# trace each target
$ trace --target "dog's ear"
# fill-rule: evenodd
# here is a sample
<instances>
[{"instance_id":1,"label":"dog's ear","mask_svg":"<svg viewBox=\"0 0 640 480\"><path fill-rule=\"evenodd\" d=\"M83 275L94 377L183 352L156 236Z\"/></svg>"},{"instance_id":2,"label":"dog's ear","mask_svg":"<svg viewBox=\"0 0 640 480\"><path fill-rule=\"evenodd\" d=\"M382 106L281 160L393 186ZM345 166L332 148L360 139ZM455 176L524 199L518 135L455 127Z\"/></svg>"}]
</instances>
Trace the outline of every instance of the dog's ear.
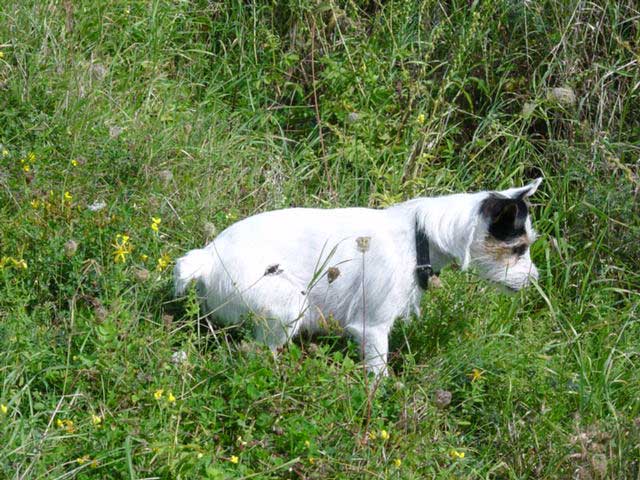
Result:
<instances>
[{"instance_id":1,"label":"dog's ear","mask_svg":"<svg viewBox=\"0 0 640 480\"><path fill-rule=\"evenodd\" d=\"M489 233L495 238L502 241L517 237L525 233L525 224L528 213L528 208L525 202L520 199L507 198L500 195L492 194L484 200L481 205L481 213L487 219Z\"/></svg>"},{"instance_id":2,"label":"dog's ear","mask_svg":"<svg viewBox=\"0 0 640 480\"><path fill-rule=\"evenodd\" d=\"M509 198L522 200L531 196L536 192L542 181L542 177L540 177L535 180L527 185L522 187L512 188L499 192L501 194Z\"/></svg>"}]
</instances>

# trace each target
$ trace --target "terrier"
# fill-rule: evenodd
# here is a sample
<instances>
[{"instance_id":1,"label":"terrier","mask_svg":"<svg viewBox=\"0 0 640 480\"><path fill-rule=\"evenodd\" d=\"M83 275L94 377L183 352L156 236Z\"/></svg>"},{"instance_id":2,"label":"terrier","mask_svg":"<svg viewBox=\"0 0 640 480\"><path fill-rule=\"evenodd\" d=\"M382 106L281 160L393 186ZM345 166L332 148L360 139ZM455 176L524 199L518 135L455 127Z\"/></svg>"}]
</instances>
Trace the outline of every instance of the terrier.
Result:
<instances>
[{"instance_id":1,"label":"terrier","mask_svg":"<svg viewBox=\"0 0 640 480\"><path fill-rule=\"evenodd\" d=\"M274 352L301 331L318 331L333 317L360 345L366 369L378 375L387 375L388 336L396 319L419 315L420 297L444 267L454 262L463 270L474 268L482 277L516 292L538 278L538 272L530 257L530 245L536 240L526 199L535 193L543 179L539 178L528 185L497 192L489 191L413 199L381 210L364 208L320 209L295 208L266 212L245 219L230 226L205 248L192 250L177 261L174 272L176 296L183 295L191 282L195 282L204 314L211 314L224 324L237 324L251 314L256 320L255 338L269 346Z\"/></svg>"}]
</instances>

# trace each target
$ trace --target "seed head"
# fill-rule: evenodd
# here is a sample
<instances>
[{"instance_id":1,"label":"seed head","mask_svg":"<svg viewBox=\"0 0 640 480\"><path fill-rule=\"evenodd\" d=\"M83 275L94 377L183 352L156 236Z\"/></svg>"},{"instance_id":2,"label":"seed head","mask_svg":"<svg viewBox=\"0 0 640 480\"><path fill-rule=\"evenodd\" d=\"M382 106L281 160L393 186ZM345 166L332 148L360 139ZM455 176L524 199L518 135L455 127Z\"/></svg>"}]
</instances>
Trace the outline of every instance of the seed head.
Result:
<instances>
[{"instance_id":1,"label":"seed head","mask_svg":"<svg viewBox=\"0 0 640 480\"><path fill-rule=\"evenodd\" d=\"M442 287L442 283L440 277L437 275L433 275L429 280L429 288L440 288Z\"/></svg>"},{"instance_id":2,"label":"seed head","mask_svg":"<svg viewBox=\"0 0 640 480\"><path fill-rule=\"evenodd\" d=\"M141 283L145 282L149 279L150 273L147 269L143 268L137 268L133 271L133 275L136 280L137 281Z\"/></svg>"},{"instance_id":3,"label":"seed head","mask_svg":"<svg viewBox=\"0 0 640 480\"><path fill-rule=\"evenodd\" d=\"M443 409L447 407L451 403L452 397L451 392L444 390L437 390L435 394L435 403L437 408Z\"/></svg>"},{"instance_id":4,"label":"seed head","mask_svg":"<svg viewBox=\"0 0 640 480\"><path fill-rule=\"evenodd\" d=\"M117 139L121 134L123 130L123 128L118 126L111 126L109 129L109 134L112 139Z\"/></svg>"},{"instance_id":5,"label":"seed head","mask_svg":"<svg viewBox=\"0 0 640 480\"><path fill-rule=\"evenodd\" d=\"M339 276L341 272L340 271L337 267L330 267L327 271L327 276L329 284L333 283Z\"/></svg>"},{"instance_id":6,"label":"seed head","mask_svg":"<svg viewBox=\"0 0 640 480\"><path fill-rule=\"evenodd\" d=\"M78 247L78 243L72 239L67 241L64 245L64 251L66 256L70 258L74 256L76 252Z\"/></svg>"},{"instance_id":7,"label":"seed head","mask_svg":"<svg viewBox=\"0 0 640 480\"><path fill-rule=\"evenodd\" d=\"M169 170L163 170L158 173L158 176L162 183L166 186L173 180L173 175L171 171Z\"/></svg>"},{"instance_id":8,"label":"seed head","mask_svg":"<svg viewBox=\"0 0 640 480\"><path fill-rule=\"evenodd\" d=\"M217 229L214 223L210 222L205 222L204 226L203 224L203 229L206 239L209 240L213 239L217 234Z\"/></svg>"},{"instance_id":9,"label":"seed head","mask_svg":"<svg viewBox=\"0 0 640 480\"><path fill-rule=\"evenodd\" d=\"M356 240L358 250L362 253L368 252L370 244L370 239L371 237L366 236L364 237L358 237Z\"/></svg>"}]
</instances>

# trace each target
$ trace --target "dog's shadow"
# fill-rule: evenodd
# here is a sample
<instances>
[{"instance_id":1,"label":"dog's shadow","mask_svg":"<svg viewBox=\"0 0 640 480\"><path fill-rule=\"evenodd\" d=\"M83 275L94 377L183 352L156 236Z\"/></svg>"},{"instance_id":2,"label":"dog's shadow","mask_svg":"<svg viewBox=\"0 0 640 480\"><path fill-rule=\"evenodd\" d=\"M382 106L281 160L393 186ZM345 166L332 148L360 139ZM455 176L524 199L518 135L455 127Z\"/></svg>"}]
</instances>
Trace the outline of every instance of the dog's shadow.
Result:
<instances>
[{"instance_id":1,"label":"dog's shadow","mask_svg":"<svg viewBox=\"0 0 640 480\"><path fill-rule=\"evenodd\" d=\"M174 299L170 290L160 297L162 306L158 315L161 317L170 316L176 326L180 325L194 330L201 341L199 348L202 353L216 351L224 345L226 350L230 347L232 351L241 351L249 344L255 343L254 334L255 321L249 316L244 318L238 324L230 326L223 326L214 317L197 315L190 308L188 298ZM331 329L325 332L310 333L305 331L300 333L291 339L292 343L302 352L303 356L315 356L319 349L329 358L333 358L337 352L344 358L349 358L356 363L360 361L360 346L349 336ZM286 344L282 349L287 349ZM265 351L269 350L264 346Z\"/></svg>"},{"instance_id":2,"label":"dog's shadow","mask_svg":"<svg viewBox=\"0 0 640 480\"><path fill-rule=\"evenodd\" d=\"M401 376L405 372L418 365L428 363L442 352L452 340L463 334L468 325L467 319L468 314L460 302L455 302L455 296L468 294L467 286L462 282L456 289L429 291L422 300L422 315L406 321L397 320L389 337L389 367L397 375ZM223 343L235 350L240 348L244 342L256 342L253 338L253 323L249 317L235 326L223 326L212 317L203 317L190 309L188 299L173 299L172 289L168 287L157 292L161 301L160 318L169 315L176 324L192 323L188 328L196 329L204 351L216 351ZM338 353L356 362L360 362L360 346L349 336L331 328L329 331L316 333L303 332L295 336L292 341L304 355L314 355L320 346L328 358Z\"/></svg>"}]
</instances>

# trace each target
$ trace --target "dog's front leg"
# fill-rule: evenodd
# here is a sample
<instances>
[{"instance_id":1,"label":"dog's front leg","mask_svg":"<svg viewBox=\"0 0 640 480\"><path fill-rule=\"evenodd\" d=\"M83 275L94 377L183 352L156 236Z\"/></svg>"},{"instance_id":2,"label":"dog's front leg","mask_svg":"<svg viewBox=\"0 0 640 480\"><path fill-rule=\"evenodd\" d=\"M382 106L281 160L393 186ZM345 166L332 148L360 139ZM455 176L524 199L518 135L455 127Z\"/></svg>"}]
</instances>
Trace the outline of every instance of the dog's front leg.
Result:
<instances>
[{"instance_id":1,"label":"dog's front leg","mask_svg":"<svg viewBox=\"0 0 640 480\"><path fill-rule=\"evenodd\" d=\"M350 326L345 329L361 347L361 355L365 364L367 372L373 372L376 377L388 375L387 365L388 347L388 329L383 326L378 326L372 327L359 325L357 326Z\"/></svg>"}]
</instances>

